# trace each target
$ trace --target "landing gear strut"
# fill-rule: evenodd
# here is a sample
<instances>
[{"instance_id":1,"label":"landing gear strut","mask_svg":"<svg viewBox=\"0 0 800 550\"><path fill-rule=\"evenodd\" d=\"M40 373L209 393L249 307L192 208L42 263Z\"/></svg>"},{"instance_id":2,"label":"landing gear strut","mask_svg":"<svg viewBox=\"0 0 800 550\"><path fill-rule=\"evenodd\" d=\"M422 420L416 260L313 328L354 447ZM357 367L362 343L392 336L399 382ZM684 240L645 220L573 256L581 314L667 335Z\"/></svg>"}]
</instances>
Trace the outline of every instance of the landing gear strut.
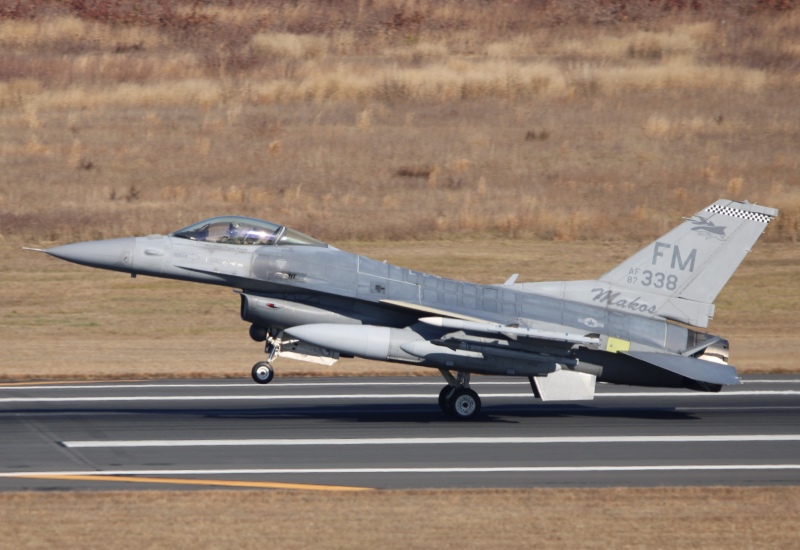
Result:
<instances>
[{"instance_id":1,"label":"landing gear strut","mask_svg":"<svg viewBox=\"0 0 800 550\"><path fill-rule=\"evenodd\" d=\"M273 380L274 376L274 369L271 364L279 355L280 353L282 331L275 337L269 335L268 331L253 324L250 329L250 334L253 339L257 341L265 341L265 352L268 356L268 360L259 362L252 367L251 376L256 383L263 384L267 384Z\"/></svg>"},{"instance_id":2,"label":"landing gear strut","mask_svg":"<svg viewBox=\"0 0 800 550\"><path fill-rule=\"evenodd\" d=\"M460 372L455 378L449 370L439 369L448 384L440 390L438 402L440 407L445 414L452 416L460 420L468 420L476 417L480 411L481 407L481 401L477 393L469 387L470 373Z\"/></svg>"}]
</instances>

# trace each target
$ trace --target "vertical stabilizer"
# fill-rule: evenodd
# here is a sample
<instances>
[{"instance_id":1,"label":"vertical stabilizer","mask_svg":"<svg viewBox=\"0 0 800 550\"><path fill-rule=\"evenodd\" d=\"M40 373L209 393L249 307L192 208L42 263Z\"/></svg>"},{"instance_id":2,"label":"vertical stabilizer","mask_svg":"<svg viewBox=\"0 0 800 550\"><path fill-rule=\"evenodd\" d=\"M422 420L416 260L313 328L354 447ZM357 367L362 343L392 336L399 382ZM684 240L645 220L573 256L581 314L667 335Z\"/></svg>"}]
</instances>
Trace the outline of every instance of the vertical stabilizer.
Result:
<instances>
[{"instance_id":1,"label":"vertical stabilizer","mask_svg":"<svg viewBox=\"0 0 800 550\"><path fill-rule=\"evenodd\" d=\"M671 301L683 300L705 304L712 304L719 293L770 222L778 213L777 209L727 200L718 200L649 245L601 277L599 281L609 283L618 288L669 297Z\"/></svg>"}]
</instances>

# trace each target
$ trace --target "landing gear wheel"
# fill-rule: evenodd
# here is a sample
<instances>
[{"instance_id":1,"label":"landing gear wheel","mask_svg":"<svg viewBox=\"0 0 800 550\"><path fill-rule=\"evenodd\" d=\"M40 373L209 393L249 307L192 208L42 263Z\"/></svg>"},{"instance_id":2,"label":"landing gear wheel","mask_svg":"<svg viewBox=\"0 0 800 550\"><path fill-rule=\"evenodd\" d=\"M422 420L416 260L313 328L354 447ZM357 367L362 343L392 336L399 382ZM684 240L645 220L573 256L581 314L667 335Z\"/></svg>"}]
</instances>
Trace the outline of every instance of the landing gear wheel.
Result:
<instances>
[{"instance_id":1,"label":"landing gear wheel","mask_svg":"<svg viewBox=\"0 0 800 550\"><path fill-rule=\"evenodd\" d=\"M481 405L481 401L477 393L471 389L467 388L459 388L451 395L448 401L452 413L457 419L464 420L468 420L474 418L480 411Z\"/></svg>"},{"instance_id":2,"label":"landing gear wheel","mask_svg":"<svg viewBox=\"0 0 800 550\"><path fill-rule=\"evenodd\" d=\"M260 384L268 384L274 377L274 370L268 362L257 362L252 369L251 374L254 381Z\"/></svg>"},{"instance_id":3,"label":"landing gear wheel","mask_svg":"<svg viewBox=\"0 0 800 550\"><path fill-rule=\"evenodd\" d=\"M452 401L447 398L451 396L456 389L446 384L441 390L438 398L439 408L446 414L451 415L455 414L452 408Z\"/></svg>"}]
</instances>

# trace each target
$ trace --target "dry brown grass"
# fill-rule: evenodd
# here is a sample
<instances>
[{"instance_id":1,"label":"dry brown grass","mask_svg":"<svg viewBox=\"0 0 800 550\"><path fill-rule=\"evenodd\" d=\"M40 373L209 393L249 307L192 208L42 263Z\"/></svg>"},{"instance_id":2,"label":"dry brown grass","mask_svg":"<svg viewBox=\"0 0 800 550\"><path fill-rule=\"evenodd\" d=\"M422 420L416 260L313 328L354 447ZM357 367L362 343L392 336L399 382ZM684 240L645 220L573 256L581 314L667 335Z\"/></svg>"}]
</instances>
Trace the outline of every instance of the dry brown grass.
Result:
<instances>
[{"instance_id":1,"label":"dry brown grass","mask_svg":"<svg viewBox=\"0 0 800 550\"><path fill-rule=\"evenodd\" d=\"M460 278L493 283L518 270L527 280L595 277L611 264L601 251L616 255L662 233L717 198L745 199L781 208L763 240L788 243L775 250L770 272L746 271L734 278L748 283L724 295L714 329L733 338L735 362L746 370L792 369L797 346L785 329L793 324L794 289L784 304L774 302L768 290L780 285L793 289L800 221L798 90L800 15L792 2L701 2L625 2L563 0L541 3L460 1L240 2L225 6L170 0L147 2L0 1L0 200L2 363L5 377L33 375L234 375L257 354L236 319L234 297L222 290L153 282L128 287L112 274L85 276L81 268L57 267L47 258L20 254L18 247L170 231L214 214L235 213L273 220L346 247L375 252L402 265ZM191 353L197 334L227 335L212 349ZM564 273L565 253L590 258L581 273ZM619 243L611 248L562 244L574 241ZM483 253L508 239L514 240L500 255ZM449 252L465 255L449 271ZM424 249L438 255L427 265ZM376 367L351 363L345 370ZM155 303L176 306L162 312Z\"/></svg>"},{"instance_id":2,"label":"dry brown grass","mask_svg":"<svg viewBox=\"0 0 800 550\"><path fill-rule=\"evenodd\" d=\"M0 188L0 239L35 243L163 232L221 212L248 214L291 225L327 240L441 239L466 234L554 240L639 240L659 235L676 216L689 214L723 195L781 207L782 216L765 238L795 242L800 228L797 103L800 17L792 2L719 1L634 3L560 1L543 3L390 1L238 3L222 6L170 0L156 2L42 1L31 3L0 2L0 154L4 167Z\"/></svg>"},{"instance_id":3,"label":"dry brown grass","mask_svg":"<svg viewBox=\"0 0 800 550\"><path fill-rule=\"evenodd\" d=\"M311 493L278 491L120 492L98 493L0 494L0 538L16 548L49 548L58 547L107 548L112 545L128 548L169 548L191 546L199 548L262 548L265 544L277 548L490 548L795 548L800 537L796 514L800 501L799 488L753 488L554 489L434 491L384 491L353 493Z\"/></svg>"}]
</instances>

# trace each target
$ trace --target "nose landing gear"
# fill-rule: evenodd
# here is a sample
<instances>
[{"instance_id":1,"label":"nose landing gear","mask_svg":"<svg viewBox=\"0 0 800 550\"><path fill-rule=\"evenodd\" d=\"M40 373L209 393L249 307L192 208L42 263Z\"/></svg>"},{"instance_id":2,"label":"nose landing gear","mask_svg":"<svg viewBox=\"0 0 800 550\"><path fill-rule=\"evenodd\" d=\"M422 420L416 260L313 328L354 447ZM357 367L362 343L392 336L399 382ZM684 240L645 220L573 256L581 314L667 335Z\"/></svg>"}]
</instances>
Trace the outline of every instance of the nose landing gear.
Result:
<instances>
[{"instance_id":1,"label":"nose landing gear","mask_svg":"<svg viewBox=\"0 0 800 550\"><path fill-rule=\"evenodd\" d=\"M254 381L260 384L267 384L273 380L274 376L274 370L270 363L265 361L263 361L255 364L252 369L251 374Z\"/></svg>"},{"instance_id":2,"label":"nose landing gear","mask_svg":"<svg viewBox=\"0 0 800 550\"><path fill-rule=\"evenodd\" d=\"M265 351L268 355L268 360L258 362L252 367L251 376L256 383L263 384L267 384L273 380L275 372L271 364L280 354L282 331L274 337L270 335L269 331L254 324L250 328L250 336L256 341L266 342L265 347Z\"/></svg>"}]
</instances>

